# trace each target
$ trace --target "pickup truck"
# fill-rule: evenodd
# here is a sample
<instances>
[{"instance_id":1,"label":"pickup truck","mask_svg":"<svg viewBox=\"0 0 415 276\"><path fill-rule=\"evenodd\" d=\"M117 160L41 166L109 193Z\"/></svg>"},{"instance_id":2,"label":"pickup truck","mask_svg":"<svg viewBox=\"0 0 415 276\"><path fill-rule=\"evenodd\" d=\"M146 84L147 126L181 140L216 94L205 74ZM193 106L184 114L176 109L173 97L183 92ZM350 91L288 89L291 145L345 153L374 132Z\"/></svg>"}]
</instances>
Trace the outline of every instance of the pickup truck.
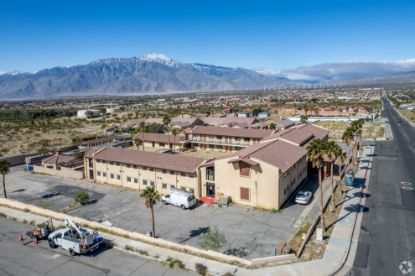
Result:
<instances>
[{"instance_id":1,"label":"pickup truck","mask_svg":"<svg viewBox=\"0 0 415 276\"><path fill-rule=\"evenodd\" d=\"M71 256L86 254L93 251L99 248L103 242L103 238L95 231L94 232L90 232L86 229L78 227L76 224L69 220L65 220L66 228L60 229L53 232L48 236L48 243L51 248L55 248L60 247L65 250L68 250Z\"/></svg>"}]
</instances>

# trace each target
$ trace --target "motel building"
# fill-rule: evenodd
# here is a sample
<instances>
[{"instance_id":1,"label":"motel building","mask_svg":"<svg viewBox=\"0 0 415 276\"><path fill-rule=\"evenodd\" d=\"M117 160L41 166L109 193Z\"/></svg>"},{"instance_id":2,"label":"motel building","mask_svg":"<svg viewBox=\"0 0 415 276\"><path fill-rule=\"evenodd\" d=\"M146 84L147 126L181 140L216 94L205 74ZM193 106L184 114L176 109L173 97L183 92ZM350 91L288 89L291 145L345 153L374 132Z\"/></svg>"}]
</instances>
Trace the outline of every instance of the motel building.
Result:
<instances>
[{"instance_id":1,"label":"motel building","mask_svg":"<svg viewBox=\"0 0 415 276\"><path fill-rule=\"evenodd\" d=\"M197 126L192 131L186 142L190 143L192 148L200 150L205 150L227 152L235 152L252 145L269 136L275 132L274 130L246 129L248 128L235 128L212 126Z\"/></svg>"},{"instance_id":2,"label":"motel building","mask_svg":"<svg viewBox=\"0 0 415 276\"><path fill-rule=\"evenodd\" d=\"M92 148L87 151L84 159L85 177L98 183L106 183L140 190L144 189L149 185L154 186L162 194L166 194L171 189L179 189L193 193L197 199L207 198L217 200L223 197L230 197L234 203L247 206L278 210L307 177L309 167L306 148L313 139L327 140L328 130L315 126L307 125L291 128L283 132L275 133L270 132L264 140L250 140L248 145L237 151L231 152L219 158L209 160L175 154L160 153L119 148L103 147Z\"/></svg>"},{"instance_id":3,"label":"motel building","mask_svg":"<svg viewBox=\"0 0 415 276\"><path fill-rule=\"evenodd\" d=\"M204 163L205 159L184 156L126 149L118 148L103 147L99 148L91 148L85 155L84 161L85 169L85 177L96 182L109 184L141 190L145 189L149 185L154 186L161 194L165 194L172 188L179 189L193 193L197 198L201 198L201 192L199 188L199 180L198 167Z\"/></svg>"}]
</instances>

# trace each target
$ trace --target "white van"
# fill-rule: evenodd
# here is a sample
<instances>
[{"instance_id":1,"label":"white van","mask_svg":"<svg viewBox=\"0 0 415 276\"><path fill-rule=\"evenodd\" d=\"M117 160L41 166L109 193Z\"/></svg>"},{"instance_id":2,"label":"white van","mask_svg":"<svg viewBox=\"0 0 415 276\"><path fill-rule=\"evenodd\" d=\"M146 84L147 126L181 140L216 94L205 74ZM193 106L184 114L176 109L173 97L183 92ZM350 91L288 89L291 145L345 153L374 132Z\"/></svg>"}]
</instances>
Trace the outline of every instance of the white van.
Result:
<instances>
[{"instance_id":1,"label":"white van","mask_svg":"<svg viewBox=\"0 0 415 276\"><path fill-rule=\"evenodd\" d=\"M166 204L171 204L182 208L183 209L188 209L192 207L197 203L196 199L192 193L187 192L175 189L172 189L169 193L164 196L162 196L161 200L163 204L168 205Z\"/></svg>"}]
</instances>

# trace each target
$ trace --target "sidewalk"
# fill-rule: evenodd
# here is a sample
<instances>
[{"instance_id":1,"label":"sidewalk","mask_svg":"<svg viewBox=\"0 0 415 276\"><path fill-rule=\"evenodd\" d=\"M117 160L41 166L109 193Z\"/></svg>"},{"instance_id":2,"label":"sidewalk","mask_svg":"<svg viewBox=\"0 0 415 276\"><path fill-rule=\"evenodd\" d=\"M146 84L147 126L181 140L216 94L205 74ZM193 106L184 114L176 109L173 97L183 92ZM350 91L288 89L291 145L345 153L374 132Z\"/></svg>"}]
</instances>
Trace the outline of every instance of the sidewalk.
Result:
<instances>
[{"instance_id":1,"label":"sidewalk","mask_svg":"<svg viewBox=\"0 0 415 276\"><path fill-rule=\"evenodd\" d=\"M163 262L169 257L181 260L187 269L194 270L196 263L201 263L207 266L210 274L215 275L223 275L229 272L236 275L332 275L338 272L342 267L347 258L349 252L357 216L362 211L361 204L362 199L359 186L349 190L338 220L331 236L322 259L299 263L295 263L255 269L248 269L229 264L224 263L164 248L155 246L142 242L104 233L105 238L115 241L116 249L131 253L133 252L125 250L126 245L141 251L140 257L143 257ZM369 179L369 175L371 168L371 161L372 157L367 155L373 153L374 147L365 147L356 177L360 183L365 179ZM33 220L37 223L42 222L48 218L4 207L0 207L0 212L4 213L11 217L19 218L20 222L24 220L29 221ZM63 223L56 221L57 225ZM328 182L326 186L331 186Z\"/></svg>"}]
</instances>

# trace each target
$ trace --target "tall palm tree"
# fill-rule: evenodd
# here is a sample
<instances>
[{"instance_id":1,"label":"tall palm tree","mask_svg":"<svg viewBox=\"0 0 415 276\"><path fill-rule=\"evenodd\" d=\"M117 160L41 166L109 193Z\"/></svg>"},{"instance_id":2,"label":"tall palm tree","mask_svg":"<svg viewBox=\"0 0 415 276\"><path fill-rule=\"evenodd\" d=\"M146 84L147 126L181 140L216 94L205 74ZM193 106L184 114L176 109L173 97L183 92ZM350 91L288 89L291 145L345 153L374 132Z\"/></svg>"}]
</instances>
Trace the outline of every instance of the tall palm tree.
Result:
<instances>
[{"instance_id":1,"label":"tall palm tree","mask_svg":"<svg viewBox=\"0 0 415 276\"><path fill-rule=\"evenodd\" d=\"M137 135L134 140L135 144L138 150L140 145L142 146L142 150L144 151L144 144L142 140L137 136L139 135Z\"/></svg>"},{"instance_id":2,"label":"tall palm tree","mask_svg":"<svg viewBox=\"0 0 415 276\"><path fill-rule=\"evenodd\" d=\"M325 230L324 209L323 197L322 178L322 170L324 162L325 146L323 141L319 139L316 139L311 142L307 149L307 153L308 159L313 165L313 167L317 168L318 172L319 187L320 193L320 215L321 225L323 229L323 234Z\"/></svg>"},{"instance_id":3,"label":"tall palm tree","mask_svg":"<svg viewBox=\"0 0 415 276\"><path fill-rule=\"evenodd\" d=\"M172 129L173 141L173 151L175 151L175 139L178 133L178 130L175 128Z\"/></svg>"},{"instance_id":4,"label":"tall palm tree","mask_svg":"<svg viewBox=\"0 0 415 276\"><path fill-rule=\"evenodd\" d=\"M168 115L164 115L166 116L163 116L163 125L164 125L166 129L170 130L170 124L171 120L169 116Z\"/></svg>"},{"instance_id":5,"label":"tall palm tree","mask_svg":"<svg viewBox=\"0 0 415 276\"><path fill-rule=\"evenodd\" d=\"M338 158L339 150L341 151L341 149L334 141L330 141L324 144L325 149L324 150L325 155L329 161L331 168L330 166L331 176L331 211L334 211L335 209L334 187L334 164L337 158Z\"/></svg>"},{"instance_id":6,"label":"tall palm tree","mask_svg":"<svg viewBox=\"0 0 415 276\"><path fill-rule=\"evenodd\" d=\"M359 150L361 146L362 140L362 133L363 129L364 121L363 119L358 119L360 120L353 121L351 125L351 131L352 131L354 135L353 152L352 156L353 160L353 164L357 164L357 153Z\"/></svg>"},{"instance_id":7,"label":"tall palm tree","mask_svg":"<svg viewBox=\"0 0 415 276\"><path fill-rule=\"evenodd\" d=\"M152 237L156 237L155 232L155 227L154 210L153 206L154 207L160 199L160 195L156 190L154 186L148 186L140 193L140 197L144 199L144 202L147 208L150 208L151 212L152 224Z\"/></svg>"},{"instance_id":8,"label":"tall palm tree","mask_svg":"<svg viewBox=\"0 0 415 276\"><path fill-rule=\"evenodd\" d=\"M1 160L0 163L0 174L2 175L3 181L3 190L4 198L7 198L6 186L5 179L6 173L7 175L10 171L10 163L6 160Z\"/></svg>"},{"instance_id":9,"label":"tall palm tree","mask_svg":"<svg viewBox=\"0 0 415 276\"><path fill-rule=\"evenodd\" d=\"M352 152L352 147L354 136L354 134L352 128L348 127L344 132L342 136L342 141L348 145L348 155L349 157Z\"/></svg>"},{"instance_id":10,"label":"tall palm tree","mask_svg":"<svg viewBox=\"0 0 415 276\"><path fill-rule=\"evenodd\" d=\"M336 163L338 164L339 168L339 180L341 186L343 176L342 171L342 166L344 165L347 158L347 154L345 152L344 153L340 147L339 146L339 150L337 154L338 158L337 157ZM343 192L343 187L342 190Z\"/></svg>"}]
</instances>

